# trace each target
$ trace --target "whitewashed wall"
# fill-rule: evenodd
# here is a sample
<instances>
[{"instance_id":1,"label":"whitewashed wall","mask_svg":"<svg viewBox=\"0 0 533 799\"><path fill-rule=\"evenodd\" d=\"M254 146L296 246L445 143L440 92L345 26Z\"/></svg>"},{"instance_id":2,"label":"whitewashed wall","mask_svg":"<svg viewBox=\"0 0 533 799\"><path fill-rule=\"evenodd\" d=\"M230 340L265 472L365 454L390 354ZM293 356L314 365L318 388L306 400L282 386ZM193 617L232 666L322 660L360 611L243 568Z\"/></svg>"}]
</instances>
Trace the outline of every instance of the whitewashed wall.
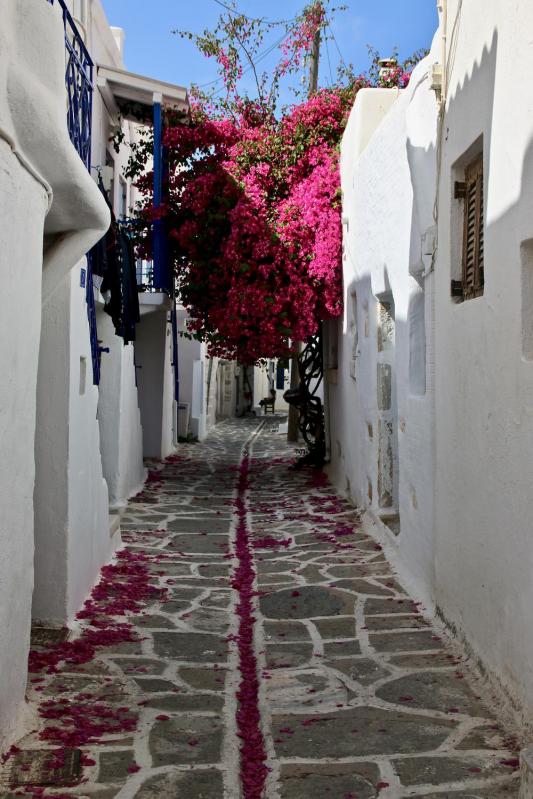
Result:
<instances>
[{"instance_id":1,"label":"whitewashed wall","mask_svg":"<svg viewBox=\"0 0 533 799\"><path fill-rule=\"evenodd\" d=\"M171 327L169 320L171 302L164 294L141 294L141 322L137 328L136 353L138 391L143 435L143 450L145 457L163 459L173 452L177 443L176 406L174 398L174 381Z\"/></svg>"},{"instance_id":2,"label":"whitewashed wall","mask_svg":"<svg viewBox=\"0 0 533 799\"><path fill-rule=\"evenodd\" d=\"M209 360L206 354L206 344L179 335L178 342L179 360L180 405L187 405L188 409L183 408L179 414L188 414L188 433L201 441L205 438L214 421L208 422L207 403L207 384L209 368ZM179 306L178 311L178 328L180 333L186 332L187 311Z\"/></svg>"},{"instance_id":3,"label":"whitewashed wall","mask_svg":"<svg viewBox=\"0 0 533 799\"><path fill-rule=\"evenodd\" d=\"M110 505L114 507L120 506L138 490L144 478L141 419L137 392L133 344L124 346L122 339L116 336L110 319L99 302L97 313L98 336L104 347L111 351L102 355L97 416L99 424L103 475L108 485ZM135 127L126 121L122 123L125 142L117 154L110 140L113 130L110 118L99 91L95 91L93 106L93 167L104 167L107 163L112 171L112 182L109 194L117 218L127 213L136 201L135 191L130 182L122 177L129 155L128 143L135 138ZM98 63L123 68L124 31L116 28L110 28L99 0L94 0L87 6L90 11L83 23L94 60Z\"/></svg>"},{"instance_id":4,"label":"whitewashed wall","mask_svg":"<svg viewBox=\"0 0 533 799\"><path fill-rule=\"evenodd\" d=\"M98 417L100 437L100 448L103 474L108 486L110 508L122 507L127 499L139 490L145 478L145 470L143 465L142 434L139 404L136 383L136 374L133 343L125 346L122 339L116 336L111 318L104 312L102 307L98 307L97 312L98 335L110 352L103 355L100 384L98 394Z\"/></svg>"},{"instance_id":5,"label":"whitewashed wall","mask_svg":"<svg viewBox=\"0 0 533 799\"><path fill-rule=\"evenodd\" d=\"M64 283L70 269L87 249L101 236L108 223L108 214L69 139L65 119L64 55L63 26L59 6L25 0L9 0L3 5L0 32L0 157L2 161L0 201L0 238L2 245L2 294L0 298L0 367L4 376L0 390L0 423L3 463L0 473L0 493L4 499L0 525L0 540L3 554L0 571L0 749L15 736L23 719L33 576L33 537L34 439L36 420L36 391L41 313L41 289L49 297Z\"/></svg>"},{"instance_id":6,"label":"whitewashed wall","mask_svg":"<svg viewBox=\"0 0 533 799\"><path fill-rule=\"evenodd\" d=\"M141 484L143 475L140 420L133 411L136 400L132 350L124 357L121 340L117 339L111 325L99 325L98 338L111 352L102 356L103 392L94 386L85 290L79 276L87 265L84 257L71 274L44 303L38 386L38 422L36 436L37 469L35 498L36 542L35 566L36 583L33 601L34 618L50 623L65 623L73 618L93 584L103 563L109 558L117 542L110 537L109 503L120 504ZM87 14L80 27L94 61L122 65L122 58L99 2L87 3ZM107 113L99 94L96 90L93 99L93 132L91 166L105 166L111 132ZM126 155L115 166L114 205L117 212L119 204L119 172ZM89 180L98 193L100 202L104 202L94 182L97 172L92 168ZM126 420L132 423L131 429L125 429ZM60 345L65 357L59 358Z\"/></svg>"},{"instance_id":7,"label":"whitewashed wall","mask_svg":"<svg viewBox=\"0 0 533 799\"><path fill-rule=\"evenodd\" d=\"M206 364L205 377L206 416L206 423L208 431L217 423L217 385L218 363L218 358L210 358Z\"/></svg>"},{"instance_id":8,"label":"whitewashed wall","mask_svg":"<svg viewBox=\"0 0 533 799\"><path fill-rule=\"evenodd\" d=\"M345 225L344 242L345 313L340 334L337 385L331 385L332 474L337 484L368 512L396 555L398 566L418 594L433 605L483 665L490 677L505 688L519 714L530 718L533 707L533 635L531 629L533 546L530 521L533 369L533 92L528 79L533 8L521 0L510 9L498 1L462 3L452 0L448 5L448 93L439 152L436 133L437 105L426 75L429 63L441 59L439 36L428 60L417 67L408 89L400 94L365 91L357 98L341 149ZM458 303L451 298L450 281L460 276L462 230L461 201L454 199L454 181L460 179L469 160L482 149L484 166L485 242L485 285L483 297ZM387 508L380 508L379 464L380 376L383 366L391 366L391 416L397 441L392 461L398 479L393 511L399 511L399 525L387 519ZM394 299L394 347L379 348L379 299Z\"/></svg>"},{"instance_id":9,"label":"whitewashed wall","mask_svg":"<svg viewBox=\"0 0 533 799\"><path fill-rule=\"evenodd\" d=\"M339 325L337 382L328 383L332 465L330 470L338 486L385 526L384 530L398 553L400 566L422 593L430 594L433 581L433 470L434 456L432 418L433 392L430 340L432 305L432 278L423 278L422 235L432 224L430 204L428 213L419 193L435 191L435 161L434 152L437 106L427 80L428 64L436 59L434 54L418 66L407 91L371 89L359 92L343 139L341 157L344 235L344 317ZM391 304L392 319L385 318L379 302Z\"/></svg>"},{"instance_id":10,"label":"whitewashed wall","mask_svg":"<svg viewBox=\"0 0 533 799\"><path fill-rule=\"evenodd\" d=\"M34 619L62 625L72 619L92 585L99 568L111 553L108 517L108 490L102 474L98 426L96 418L98 390L92 383L92 367L84 289L80 285L80 271L77 267L68 275L43 308L37 396L37 428L35 440L36 466L36 480L34 500L35 524L35 586L33 600Z\"/></svg>"},{"instance_id":11,"label":"whitewashed wall","mask_svg":"<svg viewBox=\"0 0 533 799\"><path fill-rule=\"evenodd\" d=\"M443 614L467 640L486 666L516 695L518 707L530 717L533 709L533 636L531 618L533 603L533 541L530 510L533 439L533 367L531 346L533 326L533 90L530 79L533 8L530 2L519 0L511 5L491 0L463 3L449 2L449 31L456 27L446 115L439 202L439 249L435 272L436 398L436 600ZM451 198L458 167L482 136L485 187L485 289L482 297L455 305L450 298L450 278L457 275L458 201Z\"/></svg>"},{"instance_id":12,"label":"whitewashed wall","mask_svg":"<svg viewBox=\"0 0 533 799\"><path fill-rule=\"evenodd\" d=\"M42 270L42 237L48 198L45 188L18 159L0 132L0 171L2 178L0 197L0 223L2 286L0 298L0 368L4 377L0 383L0 439L2 443L2 459L0 467L0 492L3 498L0 526L0 629L2 644L0 651L0 751L16 735L20 727L26 681L26 664L30 630L31 595L33 580L33 521L34 445L37 365L40 327L40 290ZM5 97L0 93L0 125L2 127ZM28 221L32 232L28 235Z\"/></svg>"},{"instance_id":13,"label":"whitewashed wall","mask_svg":"<svg viewBox=\"0 0 533 799\"><path fill-rule=\"evenodd\" d=\"M71 272L70 301L70 317L68 327L70 334L70 365L68 425L69 429L68 471L67 476L68 494L67 539L65 543L67 566L66 614L62 620L72 620L96 581L100 568L110 557L119 541L118 535L110 538L109 517L109 498L108 487L103 475L100 445L100 434L96 413L98 402L98 388L92 384L90 337L86 309L85 291L79 287L79 276L76 269ZM81 357L89 364L88 375L84 392L80 385L79 366Z\"/></svg>"}]
</instances>

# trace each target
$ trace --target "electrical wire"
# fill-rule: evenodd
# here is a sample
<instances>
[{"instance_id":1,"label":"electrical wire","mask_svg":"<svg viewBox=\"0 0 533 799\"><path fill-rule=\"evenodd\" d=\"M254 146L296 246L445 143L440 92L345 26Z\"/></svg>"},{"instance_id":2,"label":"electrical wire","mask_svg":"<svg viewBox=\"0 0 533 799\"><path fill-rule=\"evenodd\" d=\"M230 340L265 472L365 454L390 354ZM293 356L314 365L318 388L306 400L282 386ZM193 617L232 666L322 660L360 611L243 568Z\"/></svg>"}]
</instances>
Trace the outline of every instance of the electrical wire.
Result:
<instances>
[{"instance_id":1,"label":"electrical wire","mask_svg":"<svg viewBox=\"0 0 533 799\"><path fill-rule=\"evenodd\" d=\"M326 52L329 71L330 79L330 85L333 86L334 82L331 64L329 49L328 41L328 37L325 30L324 31L324 37Z\"/></svg>"},{"instance_id":2,"label":"electrical wire","mask_svg":"<svg viewBox=\"0 0 533 799\"><path fill-rule=\"evenodd\" d=\"M277 40L265 50L254 60L253 65L249 64L243 71L243 76L249 72L276 49L287 37L290 34L291 30L286 32ZM220 77L209 82L199 85L198 88L205 88L223 82L224 78ZM219 2L219 0L215 0L215 2Z\"/></svg>"},{"instance_id":3,"label":"electrical wire","mask_svg":"<svg viewBox=\"0 0 533 799\"><path fill-rule=\"evenodd\" d=\"M290 24L296 21L296 17L288 20L279 20L275 21L271 20L268 20L264 17L259 18L251 17L226 4L223 0L213 0L215 3L224 8L229 12L236 16L240 16L252 22L266 22L270 25L277 25Z\"/></svg>"},{"instance_id":4,"label":"electrical wire","mask_svg":"<svg viewBox=\"0 0 533 799\"><path fill-rule=\"evenodd\" d=\"M253 18L241 13L221 0L212 0L218 5L224 8L232 14L242 16L250 21L265 22L270 25L292 25L297 21L297 17L286 20L273 21L269 21L264 18ZM289 35L292 29L290 27L282 36L265 50L259 54L257 58L242 71L242 78L246 75L277 48ZM205 88L223 83L223 76L199 85L199 89ZM325 38L331 85L333 85L333 78L328 44L324 28L324 38ZM328 23L328 28L334 41L340 56L342 63L345 63L330 26ZM221 86L220 89L215 92L213 96L216 97L223 93L225 87Z\"/></svg>"},{"instance_id":5,"label":"electrical wire","mask_svg":"<svg viewBox=\"0 0 533 799\"><path fill-rule=\"evenodd\" d=\"M249 64L242 72L242 78L246 75L255 67L269 55L286 39L290 32L284 34L264 51L258 55L258 57L254 60L253 65ZM218 83L223 82L223 78L219 78L210 83L201 85L200 88ZM215 93L215 97L219 95L223 92L223 88Z\"/></svg>"},{"instance_id":6,"label":"electrical wire","mask_svg":"<svg viewBox=\"0 0 533 799\"><path fill-rule=\"evenodd\" d=\"M333 41L339 54L340 60L343 66L346 66L346 63L344 59L341 51L329 22L328 22L327 26L330 33Z\"/></svg>"}]
</instances>

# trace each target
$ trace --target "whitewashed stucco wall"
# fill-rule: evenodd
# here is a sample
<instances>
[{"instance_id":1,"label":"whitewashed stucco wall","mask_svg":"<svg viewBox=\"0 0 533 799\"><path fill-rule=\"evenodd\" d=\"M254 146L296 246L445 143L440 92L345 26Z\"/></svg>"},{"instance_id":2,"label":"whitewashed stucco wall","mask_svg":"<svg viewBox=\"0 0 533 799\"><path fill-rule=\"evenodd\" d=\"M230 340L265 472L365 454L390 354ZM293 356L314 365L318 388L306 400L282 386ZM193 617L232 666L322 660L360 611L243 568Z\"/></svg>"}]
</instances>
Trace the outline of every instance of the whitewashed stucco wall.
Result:
<instances>
[{"instance_id":1,"label":"whitewashed stucco wall","mask_svg":"<svg viewBox=\"0 0 533 799\"><path fill-rule=\"evenodd\" d=\"M166 457L174 452L178 443L177 426L177 404L175 400L175 386L174 359L171 324L167 323L162 345L163 352L164 356L163 361L163 380L161 421L162 427L162 457Z\"/></svg>"},{"instance_id":2,"label":"whitewashed stucco wall","mask_svg":"<svg viewBox=\"0 0 533 799\"><path fill-rule=\"evenodd\" d=\"M68 538L66 542L67 558L66 620L72 620L95 583L100 567L109 559L118 543L119 536L110 537L109 520L109 500L108 487L103 475L100 445L100 432L97 419L98 389L92 381L90 337L84 289L79 286L79 276L77 270L73 270L70 277L70 351L69 430L68 473ZM84 393L80 390L79 367L81 357L90 365Z\"/></svg>"},{"instance_id":3,"label":"whitewashed stucco wall","mask_svg":"<svg viewBox=\"0 0 533 799\"><path fill-rule=\"evenodd\" d=\"M35 454L36 474L33 507L35 518L35 582L33 596L33 617L38 620L55 620L58 624L66 620L67 552L66 532L68 523L68 464L69 434L68 425L70 376L71 364L69 340L71 278L67 275L42 310L42 326L40 339L39 364L37 387L37 427L35 437ZM86 361L87 381L91 381L91 363ZM81 359L75 370L80 380Z\"/></svg>"},{"instance_id":4,"label":"whitewashed stucco wall","mask_svg":"<svg viewBox=\"0 0 533 799\"><path fill-rule=\"evenodd\" d=\"M99 389L93 385L90 343L84 288L80 287L80 269L75 267L43 308L37 401L35 517L35 587L33 601L33 614L36 619L57 624L71 621L93 584L99 568L110 557L113 547L109 534L108 489L103 477L100 447L100 433L96 416Z\"/></svg>"},{"instance_id":5,"label":"whitewashed stucco wall","mask_svg":"<svg viewBox=\"0 0 533 799\"><path fill-rule=\"evenodd\" d=\"M63 26L60 7L28 0L9 0L3 4L0 31L0 157L2 161L2 190L0 194L0 230L3 292L0 301L0 367L4 376L0 390L0 423L3 463L0 473L0 491L4 499L0 535L3 556L0 573L0 749L17 733L23 714L32 599L34 518L32 500L35 473L34 440L36 425L36 392L42 293L50 298L81 255L101 236L108 222L108 214L69 139L65 119L64 53Z\"/></svg>"},{"instance_id":6,"label":"whitewashed stucco wall","mask_svg":"<svg viewBox=\"0 0 533 799\"><path fill-rule=\"evenodd\" d=\"M122 339L116 336L111 318L103 310L100 304L97 309L97 327L104 346L109 348L109 353L104 353L98 395L98 417L103 475L108 485L110 507L121 507L130 496L138 491L144 481L145 474L142 449L142 431L137 393L133 343L125 346Z\"/></svg>"},{"instance_id":7,"label":"whitewashed stucco wall","mask_svg":"<svg viewBox=\"0 0 533 799\"><path fill-rule=\"evenodd\" d=\"M99 399L98 387L94 386L85 290L80 281L81 271L86 269L86 259L82 258L72 272L44 302L38 388L38 422L36 436L37 467L35 501L36 537L36 586L33 601L34 618L53 623L64 623L71 620L94 583L100 567L111 555L113 547L109 531L109 492L104 476L100 443L100 429L97 416ZM121 64L120 54L98 2L88 4L89 13L84 21L85 40L94 60L112 58L114 63ZM93 131L91 165L100 165L105 154L110 132L107 116L99 93L95 91L93 101ZM120 393L115 403L102 406L110 413L114 413L109 426L120 430ZM95 171L89 176L78 156L78 161L100 203L105 203L94 181ZM116 468L110 474L118 473L122 443L118 437L116 451ZM110 465L110 436L105 439L107 449L105 463ZM64 358L58 358L58 340L64 348ZM123 476L119 474L111 489L117 489ZM60 57L64 60L64 45L61 41ZM141 479L134 478L135 485L128 486L132 491ZM108 366L103 355L102 370ZM107 344L115 348L117 344L113 341Z\"/></svg>"},{"instance_id":8,"label":"whitewashed stucco wall","mask_svg":"<svg viewBox=\"0 0 533 799\"><path fill-rule=\"evenodd\" d=\"M0 523L0 631L2 643L0 650L0 751L18 732L22 721L23 701L26 683L26 663L29 644L33 571L33 521L34 447L37 367L41 311L40 290L42 271L42 237L48 197L44 187L20 162L0 133L0 173L2 177L2 189L0 193L0 223L2 290L0 297L0 369L4 378L0 381L0 437L2 456L0 467L0 492L3 499ZM4 100L0 94L0 125Z\"/></svg>"},{"instance_id":9,"label":"whitewashed stucco wall","mask_svg":"<svg viewBox=\"0 0 533 799\"><path fill-rule=\"evenodd\" d=\"M142 429L136 381L136 372L134 360L134 343L124 345L123 340L117 336L110 318L104 311L100 296L97 307L97 331L103 347L109 349L109 353L102 354L97 417L99 424L103 474L108 484L110 505L119 506L138 490L144 478L142 439ZM127 144L135 135L133 125L127 122L122 123L125 142L117 153L110 142L111 128L109 116L99 92L95 92L93 118L93 160L95 166L104 166L107 162L113 170L111 198L117 217L134 205L136 198L131 182L123 179L122 175L128 159L129 151ZM109 29L105 24L105 18L97 15L98 27L91 15L93 34L99 32L94 42L99 61L121 67L122 59ZM126 210L123 206L123 193L126 199ZM99 4L94 3L93 10L99 9Z\"/></svg>"},{"instance_id":10,"label":"whitewashed stucco wall","mask_svg":"<svg viewBox=\"0 0 533 799\"><path fill-rule=\"evenodd\" d=\"M206 438L208 430L207 399L207 385L208 363L205 344L196 340L192 340L180 335L178 341L179 396L180 404L189 404L189 433L200 441ZM186 332L187 311L183 308L178 307L178 329L180 333Z\"/></svg>"},{"instance_id":11,"label":"whitewashed stucco wall","mask_svg":"<svg viewBox=\"0 0 533 799\"><path fill-rule=\"evenodd\" d=\"M423 278L422 235L432 224L431 211L424 213L426 205L419 192L435 195L435 145L437 106L427 78L428 65L436 59L433 52L415 71L409 88L403 91L370 89L359 92L342 142L341 159L344 235L344 317L339 325L339 339L337 383L328 385L330 412L332 462L331 473L339 487L378 520L391 514L400 516L400 535L387 534L390 542L397 550L399 568L417 586L417 592L429 598L433 581L433 387L431 357L432 278ZM396 496L390 506L380 506L382 427L391 416L396 449L393 466ZM378 346L379 300L394 303L395 340L393 350L381 353ZM378 375L382 363L390 364L392 377L389 384L391 411L388 417L378 406Z\"/></svg>"},{"instance_id":12,"label":"whitewashed stucco wall","mask_svg":"<svg viewBox=\"0 0 533 799\"><path fill-rule=\"evenodd\" d=\"M337 385L330 386L333 478L356 502L376 516L376 397L377 337L376 300L383 292L394 297L396 324L395 368L396 372L400 532L397 537L377 526L396 550L397 563L419 595L434 605L492 676L514 698L517 711L530 719L533 708L533 637L531 630L533 546L529 508L533 430L533 92L524 77L529 69L533 7L521 0L510 9L498 1L462 3L452 0L448 5L448 94L442 131L440 163L436 143L437 105L425 74L428 64L441 57L437 38L428 61L418 66L409 86L384 114L365 106L365 92L358 97L341 147L345 226L345 311L340 338ZM460 200L454 199L454 181L460 179L468 160L482 150L484 167L485 243L485 284L483 297L458 303L451 299L450 281L460 276L462 225ZM352 348L354 339L352 290L356 292L358 337L355 360ZM365 116L371 135L357 147ZM437 165L439 178L437 229L434 220Z\"/></svg>"},{"instance_id":13,"label":"whitewashed stucco wall","mask_svg":"<svg viewBox=\"0 0 533 799\"><path fill-rule=\"evenodd\" d=\"M533 601L533 542L530 511L533 440L533 365L531 358L533 248L533 91L530 78L533 7L524 0L519 0L511 5L491 0L464 3L449 2L449 30L456 27L443 142L442 175L439 208L439 247L436 268L436 442L437 446L436 493L436 600L444 615L468 641L487 667L516 695L518 707L530 717L533 706L533 638L531 620ZM484 296L455 305L450 298L450 280L457 272L457 201L452 199L456 168L482 136L485 188L485 283Z\"/></svg>"},{"instance_id":14,"label":"whitewashed stucco wall","mask_svg":"<svg viewBox=\"0 0 533 799\"><path fill-rule=\"evenodd\" d=\"M99 424L103 475L108 483L110 506L120 506L138 489L144 478L142 443L142 430L136 382L133 344L124 346L122 339L116 336L110 319L99 302L97 312L98 336L104 348L109 348L109 352L102 355L97 417ZM112 130L110 118L98 89L93 99L93 139L92 143L93 167L103 167L108 163L114 172L110 200L118 217L135 204L135 192L131 184L122 177L129 155L128 142L135 137L134 126L127 122L121 123L125 141L117 153L110 141ZM85 23L92 56L96 63L123 68L124 31L110 28L100 1L92 0ZM124 209L123 194L126 200Z\"/></svg>"},{"instance_id":15,"label":"whitewashed stucco wall","mask_svg":"<svg viewBox=\"0 0 533 799\"><path fill-rule=\"evenodd\" d=\"M141 295L142 311L141 322L137 329L136 352L136 361L138 368L138 388L143 434L143 450L145 457L160 459L165 458L174 451L177 442L176 415L176 404L174 400L174 382L171 326L169 321L170 301L166 296L155 294ZM163 305L144 305L151 300L164 301Z\"/></svg>"}]
</instances>

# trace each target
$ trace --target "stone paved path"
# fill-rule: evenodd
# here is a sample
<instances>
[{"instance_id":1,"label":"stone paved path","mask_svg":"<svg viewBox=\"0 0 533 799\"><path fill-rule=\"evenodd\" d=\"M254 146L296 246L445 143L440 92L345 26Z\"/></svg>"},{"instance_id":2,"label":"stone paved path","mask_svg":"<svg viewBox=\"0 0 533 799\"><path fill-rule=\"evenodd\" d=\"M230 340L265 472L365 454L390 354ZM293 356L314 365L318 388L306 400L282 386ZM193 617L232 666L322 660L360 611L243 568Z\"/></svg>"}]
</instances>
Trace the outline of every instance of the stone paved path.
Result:
<instances>
[{"instance_id":1,"label":"stone paved path","mask_svg":"<svg viewBox=\"0 0 533 799\"><path fill-rule=\"evenodd\" d=\"M260 772L262 745L268 759L264 799L394 799L401 797L492 799L517 796L517 743L492 714L489 697L467 679L466 662L432 628L398 583L379 545L363 532L353 507L338 497L319 473L288 472L291 454L270 420L260 431L255 420L223 423L203 444L183 446L176 457L154 470L143 493L131 502L121 524L126 548L113 567L105 569L99 586L70 640L34 650L28 694L38 720L34 731L11 752L3 768L4 797L43 796L42 779L35 776L51 749L54 759L42 773L69 774L80 772L77 784L45 787L44 796L137 799L237 799L241 796L236 693L242 687L238 664L244 648L237 610L241 585L231 578L235 571L236 501L243 445L251 436L249 474L240 476L242 506L257 576L254 655L260 677L258 698L250 688L245 702L258 703L262 735L255 765L248 745L246 768ZM256 799L253 774L248 774L246 799Z\"/></svg>"}]
</instances>

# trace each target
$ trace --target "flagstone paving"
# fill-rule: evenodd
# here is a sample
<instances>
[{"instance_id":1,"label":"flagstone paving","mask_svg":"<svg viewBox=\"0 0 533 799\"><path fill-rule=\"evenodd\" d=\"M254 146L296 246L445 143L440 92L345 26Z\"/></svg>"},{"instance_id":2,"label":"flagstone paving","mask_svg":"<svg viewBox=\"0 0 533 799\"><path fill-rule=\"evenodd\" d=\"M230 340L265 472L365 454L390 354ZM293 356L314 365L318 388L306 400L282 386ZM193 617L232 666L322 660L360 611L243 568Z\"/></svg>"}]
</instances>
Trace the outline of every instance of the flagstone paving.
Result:
<instances>
[{"instance_id":1,"label":"flagstone paving","mask_svg":"<svg viewBox=\"0 0 533 799\"><path fill-rule=\"evenodd\" d=\"M235 493L243 445L250 439L251 458L245 497L257 579L256 654L260 676L259 707L269 770L264 799L394 799L407 796L413 799L497 799L517 796L517 740L494 713L492 699L469 674L467 660L451 647L399 584L379 545L364 532L354 507L338 496L320 473L288 470L292 454L271 419L232 421L218 426L205 443L183 445L176 456L154 467L144 491L130 502L121 524L125 550L117 562L126 566L101 578L106 590L95 596L91 613L109 611L109 597L131 603L127 615L108 620L116 641L96 642L93 656L87 658L75 643L90 623L86 619L70 637L75 655L63 652L61 643L37 648L28 691L30 704L39 720L34 731L11 752L3 767L4 796L91 797L95 799L237 799L241 796L236 692L239 684L237 593L234 583ZM38 772L47 748L54 750L55 762ZM83 750L76 768L75 749Z\"/></svg>"}]
</instances>

